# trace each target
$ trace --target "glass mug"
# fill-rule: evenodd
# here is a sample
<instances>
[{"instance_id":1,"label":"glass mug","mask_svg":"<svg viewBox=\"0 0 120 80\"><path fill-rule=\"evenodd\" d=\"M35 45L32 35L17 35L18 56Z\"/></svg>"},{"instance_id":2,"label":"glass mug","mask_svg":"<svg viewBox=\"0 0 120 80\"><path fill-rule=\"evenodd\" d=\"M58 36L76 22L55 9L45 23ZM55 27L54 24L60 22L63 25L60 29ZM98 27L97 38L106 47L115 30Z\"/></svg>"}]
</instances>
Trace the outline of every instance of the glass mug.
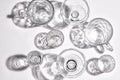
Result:
<instances>
[{"instance_id":1,"label":"glass mug","mask_svg":"<svg viewBox=\"0 0 120 80\"><path fill-rule=\"evenodd\" d=\"M100 18L96 18L90 21L91 22L80 23L76 25L73 25L73 27L70 33L70 38L72 42L75 46L83 49L84 47L84 49L87 48L94 47L99 53L103 53L104 51L104 47L108 49L109 51L113 51L113 49L111 45L109 43L110 39L111 39L113 34L113 30L112 26L106 19Z\"/></svg>"}]
</instances>

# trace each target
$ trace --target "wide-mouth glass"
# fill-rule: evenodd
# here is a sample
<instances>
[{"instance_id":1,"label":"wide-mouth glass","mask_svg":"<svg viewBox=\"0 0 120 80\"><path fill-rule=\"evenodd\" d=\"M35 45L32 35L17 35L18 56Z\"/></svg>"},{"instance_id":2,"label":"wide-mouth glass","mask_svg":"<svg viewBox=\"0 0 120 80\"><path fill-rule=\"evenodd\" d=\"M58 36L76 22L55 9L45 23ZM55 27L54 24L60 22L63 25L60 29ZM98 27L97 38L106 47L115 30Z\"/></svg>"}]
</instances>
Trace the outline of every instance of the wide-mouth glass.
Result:
<instances>
[{"instance_id":1,"label":"wide-mouth glass","mask_svg":"<svg viewBox=\"0 0 120 80\"><path fill-rule=\"evenodd\" d=\"M64 1L61 8L61 14L64 21L68 23L75 22L86 22L89 16L89 7L87 2L85 1L87 0L64 0ZM67 11L67 14L63 13L66 11ZM68 7L65 7L66 6Z\"/></svg>"}]
</instances>

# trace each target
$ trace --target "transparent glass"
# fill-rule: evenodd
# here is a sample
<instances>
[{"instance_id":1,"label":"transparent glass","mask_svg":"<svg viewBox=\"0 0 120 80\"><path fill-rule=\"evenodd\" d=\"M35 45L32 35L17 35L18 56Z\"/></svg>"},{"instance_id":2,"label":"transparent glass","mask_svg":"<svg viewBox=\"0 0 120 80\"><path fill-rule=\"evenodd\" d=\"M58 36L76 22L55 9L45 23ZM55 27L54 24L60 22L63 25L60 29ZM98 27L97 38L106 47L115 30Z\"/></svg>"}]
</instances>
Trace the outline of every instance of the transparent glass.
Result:
<instances>
[{"instance_id":1,"label":"transparent glass","mask_svg":"<svg viewBox=\"0 0 120 80\"><path fill-rule=\"evenodd\" d=\"M98 75L102 74L103 73L99 67L98 64L98 60L100 59L96 58L92 58L88 60L87 63L86 71L91 75L97 76Z\"/></svg>"},{"instance_id":2,"label":"transparent glass","mask_svg":"<svg viewBox=\"0 0 120 80\"><path fill-rule=\"evenodd\" d=\"M9 70L14 71L22 71L26 69L27 67L28 69L29 64L28 66L27 60L25 55L20 54L18 55L14 55L9 57L6 61L6 65Z\"/></svg>"},{"instance_id":3,"label":"transparent glass","mask_svg":"<svg viewBox=\"0 0 120 80\"><path fill-rule=\"evenodd\" d=\"M99 75L103 73L108 73L113 71L115 67L116 63L115 64L115 60L112 56L108 55L104 55L99 58L92 58L87 61L87 65L86 69L88 73L95 76Z\"/></svg>"},{"instance_id":4,"label":"transparent glass","mask_svg":"<svg viewBox=\"0 0 120 80\"><path fill-rule=\"evenodd\" d=\"M58 68L56 64L56 62L58 55L54 54L44 54L43 61L43 63L39 65L35 66L32 67L32 71L33 75L34 76L36 80L62 80L63 78L64 77L60 74L59 73L58 69L56 68Z\"/></svg>"},{"instance_id":5,"label":"transparent glass","mask_svg":"<svg viewBox=\"0 0 120 80\"><path fill-rule=\"evenodd\" d=\"M82 23L74 25L73 25L71 30L70 33L70 39L73 44L77 47L83 49L89 48L92 46L88 44L90 43L87 41L86 42L85 30L86 24L80 24Z\"/></svg>"},{"instance_id":6,"label":"transparent glass","mask_svg":"<svg viewBox=\"0 0 120 80\"><path fill-rule=\"evenodd\" d=\"M91 22L80 23L72 25L73 27L70 32L70 37L71 41L75 46L83 49L84 47L84 49L87 48L94 47L97 52L102 53L104 52L104 47L110 51L113 51L113 49L111 45L110 46L109 42L112 37L113 33L113 29L111 24L106 19L100 18L96 18L90 21Z\"/></svg>"},{"instance_id":7,"label":"transparent glass","mask_svg":"<svg viewBox=\"0 0 120 80\"><path fill-rule=\"evenodd\" d=\"M75 49L68 49L63 51L62 51L59 56L57 62L60 72L63 76L63 77L68 78L74 78L80 76L80 73L81 75L84 71L86 66L85 58L83 54Z\"/></svg>"},{"instance_id":8,"label":"transparent glass","mask_svg":"<svg viewBox=\"0 0 120 80\"><path fill-rule=\"evenodd\" d=\"M38 65L42 63L43 61L42 62L43 58L43 54L41 52L37 51L32 51L28 53L27 57L27 61L29 65Z\"/></svg>"},{"instance_id":9,"label":"transparent glass","mask_svg":"<svg viewBox=\"0 0 120 80\"><path fill-rule=\"evenodd\" d=\"M62 6L62 2L60 1L54 0L56 1L51 1L52 6L53 4L54 10L54 15L52 20L47 24L48 26L49 27L53 29L62 29L68 26L67 24L63 19L60 12L61 6ZM62 12L66 14L67 12L66 11Z\"/></svg>"},{"instance_id":10,"label":"transparent glass","mask_svg":"<svg viewBox=\"0 0 120 80\"><path fill-rule=\"evenodd\" d=\"M43 50L56 48L62 45L64 41L64 36L62 32L58 30L51 30L50 32L46 33L41 33L37 34L34 40L34 42L35 46L39 49L42 49Z\"/></svg>"},{"instance_id":11,"label":"transparent glass","mask_svg":"<svg viewBox=\"0 0 120 80\"><path fill-rule=\"evenodd\" d=\"M64 36L62 32L58 30L53 30L49 32L47 36L47 39L48 45L50 49L58 47L62 45L64 41Z\"/></svg>"},{"instance_id":12,"label":"transparent glass","mask_svg":"<svg viewBox=\"0 0 120 80\"><path fill-rule=\"evenodd\" d=\"M37 48L40 49L45 50L43 49L48 49L47 44L47 39L46 41L47 35L47 33L43 32L45 33L42 32L40 33L39 33L35 36L34 43Z\"/></svg>"},{"instance_id":13,"label":"transparent glass","mask_svg":"<svg viewBox=\"0 0 120 80\"><path fill-rule=\"evenodd\" d=\"M104 73L108 73L114 70L116 63L114 58L110 55L105 55L101 56L99 60L100 60L100 63L101 61L103 66L102 70Z\"/></svg>"},{"instance_id":14,"label":"transparent glass","mask_svg":"<svg viewBox=\"0 0 120 80\"><path fill-rule=\"evenodd\" d=\"M68 23L68 24L72 22L86 22L87 18L88 20L89 14L89 7L87 2L85 1L87 0L64 0L63 4L61 8L61 13L62 17L64 20L64 21ZM64 13L65 10L67 13ZM68 7L65 7L66 6Z\"/></svg>"},{"instance_id":15,"label":"transparent glass","mask_svg":"<svg viewBox=\"0 0 120 80\"><path fill-rule=\"evenodd\" d=\"M33 24L32 23L27 14L27 10L29 3L30 2L24 1L23 2L19 2L16 4L15 5L12 10L11 14L6 17L11 18L14 24L22 28L29 28L35 25Z\"/></svg>"},{"instance_id":16,"label":"transparent glass","mask_svg":"<svg viewBox=\"0 0 120 80\"><path fill-rule=\"evenodd\" d=\"M54 9L52 4L47 0L35 0L31 1L28 7L28 13L27 11L28 15L28 16L32 22L38 25L38 26L46 24L49 22L50 22L53 17L54 13Z\"/></svg>"},{"instance_id":17,"label":"transparent glass","mask_svg":"<svg viewBox=\"0 0 120 80\"><path fill-rule=\"evenodd\" d=\"M87 29L86 27L86 36L90 43L91 41L91 44L96 44L94 45L103 44L109 43L108 42L111 38L113 34L113 29L111 23L106 20L107 19L100 18L96 18L94 19L89 22Z\"/></svg>"}]
</instances>

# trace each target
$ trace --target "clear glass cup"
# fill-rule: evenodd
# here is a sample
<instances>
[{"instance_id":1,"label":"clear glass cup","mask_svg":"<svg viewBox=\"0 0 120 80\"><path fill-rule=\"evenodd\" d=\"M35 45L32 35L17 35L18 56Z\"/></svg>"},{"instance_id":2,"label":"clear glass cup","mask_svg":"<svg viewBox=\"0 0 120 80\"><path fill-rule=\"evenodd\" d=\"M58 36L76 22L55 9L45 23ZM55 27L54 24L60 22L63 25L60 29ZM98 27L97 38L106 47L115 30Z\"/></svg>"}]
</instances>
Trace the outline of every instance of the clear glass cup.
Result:
<instances>
[{"instance_id":1,"label":"clear glass cup","mask_svg":"<svg viewBox=\"0 0 120 80\"><path fill-rule=\"evenodd\" d=\"M62 45L64 41L64 36L62 32L58 30L51 30L50 32L46 33L39 33L35 36L34 43L37 48L42 50L53 49L58 47Z\"/></svg>"},{"instance_id":2,"label":"clear glass cup","mask_svg":"<svg viewBox=\"0 0 120 80\"><path fill-rule=\"evenodd\" d=\"M31 21L28 16L27 13L27 9L30 2L26 1L22 1L24 2L20 2L16 3L12 10L11 14L6 17L12 19L13 23L17 26L21 27L22 28L29 28L35 26Z\"/></svg>"},{"instance_id":3,"label":"clear glass cup","mask_svg":"<svg viewBox=\"0 0 120 80\"><path fill-rule=\"evenodd\" d=\"M77 50L75 49L69 49L62 51L58 57L57 63L60 71L60 74L64 75L63 76L63 77L68 78L74 78L79 76L84 72L86 65L85 58L83 54Z\"/></svg>"},{"instance_id":4,"label":"clear glass cup","mask_svg":"<svg viewBox=\"0 0 120 80\"><path fill-rule=\"evenodd\" d=\"M52 19L54 14L54 10L53 6L49 0L35 0L31 1L28 7L28 12L27 10L28 16L32 22L38 25L39 26L46 24L52 20L50 19Z\"/></svg>"},{"instance_id":5,"label":"clear glass cup","mask_svg":"<svg viewBox=\"0 0 120 80\"><path fill-rule=\"evenodd\" d=\"M102 53L104 52L104 46L107 50L112 51L113 51L113 49L111 45L109 43L110 39L111 40L113 33L113 29L111 24L106 19L100 18L96 18L90 21L91 22L80 23L72 25L72 28L70 32L70 39L73 44L77 47L80 48L85 49L89 48L94 47L97 52Z\"/></svg>"},{"instance_id":6,"label":"clear glass cup","mask_svg":"<svg viewBox=\"0 0 120 80\"><path fill-rule=\"evenodd\" d=\"M89 14L89 8L88 4L86 0L64 0L64 1L61 8L61 13L62 17L64 20L64 21L68 23L68 24L74 22L86 22L87 18L88 20ZM65 10L67 13L64 13ZM68 7L65 7L66 6Z\"/></svg>"},{"instance_id":7,"label":"clear glass cup","mask_svg":"<svg viewBox=\"0 0 120 80\"><path fill-rule=\"evenodd\" d=\"M14 71L22 71L26 69L27 67L28 69L29 64L28 66L27 60L25 55L19 54L18 55L14 55L9 57L8 58L6 61L6 65L9 70Z\"/></svg>"}]
</instances>

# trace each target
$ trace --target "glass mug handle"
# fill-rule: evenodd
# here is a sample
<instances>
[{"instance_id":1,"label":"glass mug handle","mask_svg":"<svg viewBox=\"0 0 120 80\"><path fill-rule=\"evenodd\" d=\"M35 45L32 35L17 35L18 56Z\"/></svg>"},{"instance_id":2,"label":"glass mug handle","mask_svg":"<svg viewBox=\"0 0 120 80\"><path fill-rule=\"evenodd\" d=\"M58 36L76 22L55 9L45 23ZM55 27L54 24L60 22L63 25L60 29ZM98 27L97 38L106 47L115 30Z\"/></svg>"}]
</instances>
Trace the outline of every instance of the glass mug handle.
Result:
<instances>
[{"instance_id":1,"label":"glass mug handle","mask_svg":"<svg viewBox=\"0 0 120 80\"><path fill-rule=\"evenodd\" d=\"M96 47L95 45L95 50L100 53L104 53L104 49L103 45L97 45Z\"/></svg>"},{"instance_id":2,"label":"glass mug handle","mask_svg":"<svg viewBox=\"0 0 120 80\"><path fill-rule=\"evenodd\" d=\"M113 47L108 43L107 42L104 46L107 50L112 51L113 51Z\"/></svg>"}]
</instances>

